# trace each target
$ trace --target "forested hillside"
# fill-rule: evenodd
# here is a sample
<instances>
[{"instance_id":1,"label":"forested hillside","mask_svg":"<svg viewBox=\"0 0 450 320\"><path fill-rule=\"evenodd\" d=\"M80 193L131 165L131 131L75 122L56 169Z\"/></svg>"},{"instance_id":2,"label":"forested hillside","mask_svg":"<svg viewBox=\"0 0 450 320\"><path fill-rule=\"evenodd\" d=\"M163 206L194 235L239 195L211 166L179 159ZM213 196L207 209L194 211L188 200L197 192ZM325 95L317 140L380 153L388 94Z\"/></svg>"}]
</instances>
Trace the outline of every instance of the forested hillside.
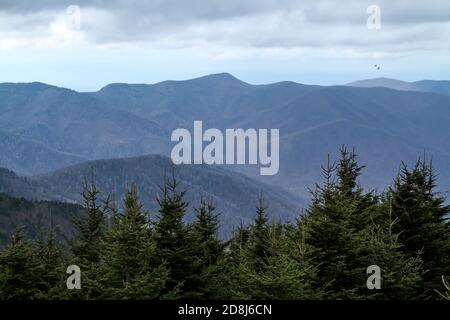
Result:
<instances>
[{"instance_id":1,"label":"forested hillside","mask_svg":"<svg viewBox=\"0 0 450 320\"><path fill-rule=\"evenodd\" d=\"M30 238L36 239L41 235L43 235L50 226L53 225L59 242L74 235L74 229L71 222L71 218L82 215L83 210L81 206L70 204L57 202L43 201L29 201L23 198L16 198L0 193L0 247L4 247L15 230L22 228L25 235Z\"/></svg>"},{"instance_id":2,"label":"forested hillside","mask_svg":"<svg viewBox=\"0 0 450 320\"><path fill-rule=\"evenodd\" d=\"M382 190L390 185L402 161L411 165L424 151L433 158L442 178L440 188L447 191L450 187L450 154L449 141L450 98L448 94L448 82L419 82L420 91L393 90L370 82L368 87L303 85L295 82L283 82L261 85L250 85L228 74L223 73L182 81L166 81L154 84L111 84L96 92L78 92L41 83L8 83L0 84L0 162L0 167L5 167L21 175L32 175L46 173L91 160L131 157L153 154L169 155L173 145L170 140L171 132L179 127L192 131L193 120L202 120L205 129L210 128L224 129L229 128L272 128L280 130L280 171L276 176L260 177L258 166L227 166L232 170L237 170L246 175L277 187L281 187L304 197L308 196L308 188L321 178L317 164L330 153L337 157L336 147L344 144L355 146L358 150L362 160L368 167L362 181L368 187Z\"/></svg>"},{"instance_id":3,"label":"forested hillside","mask_svg":"<svg viewBox=\"0 0 450 320\"><path fill-rule=\"evenodd\" d=\"M184 165L174 166L170 158L158 155L93 161L72 166L45 174L28 177L19 177L13 172L0 168L0 192L16 197L23 197L31 201L46 200L82 204L81 192L84 179L94 177L99 188L105 195L114 194L119 200L123 197L125 188L133 182L138 186L143 204L155 215L158 207L156 199L161 192L160 187L164 181L164 177L169 175L174 170L181 187L189 191L186 195L186 201L197 204L202 196L210 198L216 203L217 209L222 215L220 233L221 238L229 238L232 232L241 222L246 223L251 222L253 209L257 202L258 194L262 192L270 204L268 215L284 221L293 220L307 200L296 196L279 188L273 187L257 181L238 173L215 166ZM194 210L189 209L186 215L186 221L192 221L195 215Z\"/></svg>"},{"instance_id":4,"label":"forested hillside","mask_svg":"<svg viewBox=\"0 0 450 320\"><path fill-rule=\"evenodd\" d=\"M55 240L56 227L54 223L37 237L27 237L19 230L12 235L8 245L0 252L0 299L306 299L441 299L450 295L445 286L450 274L450 227L447 217L450 210L441 194L436 192L437 180L430 161L422 159L412 166L403 166L392 187L380 194L365 190L359 183L364 168L358 164L355 153L343 148L337 161L330 160L322 167L323 179L311 192L311 204L306 211L298 215L296 221L284 222L268 218L265 198L262 194L254 211L252 223L238 227L229 241L220 240L217 233L222 219L210 198L189 205L185 200L187 190L181 189L175 176L167 176L158 199L157 217L151 217L141 202L140 193L135 184L131 184L126 188L121 205L101 192L92 180L84 185L83 198L83 213L74 222L75 236L64 243ZM81 270L81 289L68 290L66 286L66 267L77 264ZM381 289L369 290L367 284L367 267L376 265L381 269ZM184 220L188 207L195 207L195 218L190 224Z\"/></svg>"}]
</instances>

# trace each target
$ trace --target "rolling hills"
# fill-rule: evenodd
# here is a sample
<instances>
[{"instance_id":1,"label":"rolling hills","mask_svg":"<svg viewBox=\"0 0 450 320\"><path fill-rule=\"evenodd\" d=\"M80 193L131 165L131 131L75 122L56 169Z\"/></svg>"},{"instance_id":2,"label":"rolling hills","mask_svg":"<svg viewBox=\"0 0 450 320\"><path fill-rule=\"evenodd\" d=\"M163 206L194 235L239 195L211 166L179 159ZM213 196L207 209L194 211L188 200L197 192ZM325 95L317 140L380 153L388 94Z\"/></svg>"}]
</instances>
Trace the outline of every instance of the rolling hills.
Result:
<instances>
[{"instance_id":1,"label":"rolling hills","mask_svg":"<svg viewBox=\"0 0 450 320\"><path fill-rule=\"evenodd\" d=\"M387 78L373 78L375 79L370 79L353 82L348 84L348 86L361 87L384 87L393 89L398 90L409 91L430 92L439 94L450 95L450 81L444 80L424 80L412 82L401 81L399 80Z\"/></svg>"},{"instance_id":2,"label":"rolling hills","mask_svg":"<svg viewBox=\"0 0 450 320\"><path fill-rule=\"evenodd\" d=\"M180 185L180 191L187 190L186 198L191 204L186 220L191 221L195 213L193 208L199 204L201 197L212 200L217 204L217 209L221 214L221 235L225 237L242 222L247 224L254 216L259 194L262 193L268 206L269 216L286 220L293 220L300 212L300 208L306 201L281 190L253 180L241 174L213 166L180 165L173 168L170 158L157 155L130 158L99 160L75 165L49 173L28 177L19 177L12 172L4 169L0 170L0 193L3 193L32 200L42 199L70 203L81 203L81 192L84 179L94 177L99 189L103 192L103 198L114 192L118 200L122 199L125 188L133 182L137 184L143 204L147 207L154 218L157 214L157 204L156 199L161 193L160 187L165 179L171 177L172 169Z\"/></svg>"},{"instance_id":3,"label":"rolling hills","mask_svg":"<svg viewBox=\"0 0 450 320\"><path fill-rule=\"evenodd\" d=\"M433 160L440 178L440 188L444 191L450 189L450 99L445 90L447 82L419 82L421 90L404 89L405 83L396 81L379 81L375 83L354 83L350 86L319 86L285 82L262 85L251 85L225 73L182 81L166 81L154 84L111 84L96 92L81 93L40 83L22 84L0 84L0 131L4 138L0 143L3 151L0 157L0 166L12 169L20 175L35 175L49 172L79 163L102 159L132 157L153 154L168 155L173 145L170 141L170 133L177 128L192 130L193 120L202 120L205 128L280 128L280 171L278 175L261 177L257 166L226 166L224 170L237 171L266 184L285 189L303 198L308 197L308 189L321 179L320 165L326 161L328 153L335 157L341 145L355 147L361 163L367 166L360 182L367 188L383 189L391 183L402 161L412 163L424 154ZM388 85L399 90L383 87Z\"/></svg>"}]
</instances>

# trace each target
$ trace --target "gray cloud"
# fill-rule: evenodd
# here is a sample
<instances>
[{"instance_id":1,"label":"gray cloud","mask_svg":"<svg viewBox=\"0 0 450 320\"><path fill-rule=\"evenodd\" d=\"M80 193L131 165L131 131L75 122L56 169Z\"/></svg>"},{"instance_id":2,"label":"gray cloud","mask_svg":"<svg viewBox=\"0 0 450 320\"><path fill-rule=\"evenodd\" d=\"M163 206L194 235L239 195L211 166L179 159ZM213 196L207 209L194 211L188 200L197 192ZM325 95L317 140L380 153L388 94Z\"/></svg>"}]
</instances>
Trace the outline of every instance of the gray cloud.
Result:
<instances>
[{"instance_id":1,"label":"gray cloud","mask_svg":"<svg viewBox=\"0 0 450 320\"><path fill-rule=\"evenodd\" d=\"M210 43L231 47L256 48L333 47L355 48L362 51L367 50L402 51L417 50L425 45L448 50L450 23L450 1L440 0L429 0L424 4L422 0L391 0L377 1L381 8L382 27L381 31L370 31L365 26L367 17L366 8L374 2L370 0L351 0L347 1L315 0L304 1L294 0L182 0L127 1L123 0L96 1L80 0L76 1L56 0L33 1L19 0L1 0L0 5L0 13L7 19L8 15L15 17L9 27L4 23L0 25L0 32L14 30L19 36L29 34L36 30L42 34L55 15L63 14L66 7L73 4L79 5L82 11L83 35L88 42L102 44L127 42L171 44L175 46L191 46L201 43Z\"/></svg>"},{"instance_id":2,"label":"gray cloud","mask_svg":"<svg viewBox=\"0 0 450 320\"><path fill-rule=\"evenodd\" d=\"M81 7L94 8L113 12L117 15L132 15L136 17L152 15L159 15L169 18L178 17L184 20L207 19L207 20L224 19L246 15L250 15L275 10L286 11L299 9L304 13L307 20L314 22L334 22L338 21L357 22L362 20L368 5L376 4L382 6L384 17L387 22L394 23L408 22L413 23L419 23L437 21L448 21L450 17L450 2L446 0L429 0L425 3L421 0L382 0L378 1L364 0L349 0L344 2L336 0L228 0L104 0L38 0L34 1L26 0L1 0L0 5L0 11L19 13L27 13L41 11L62 10L70 5L77 5Z\"/></svg>"}]
</instances>

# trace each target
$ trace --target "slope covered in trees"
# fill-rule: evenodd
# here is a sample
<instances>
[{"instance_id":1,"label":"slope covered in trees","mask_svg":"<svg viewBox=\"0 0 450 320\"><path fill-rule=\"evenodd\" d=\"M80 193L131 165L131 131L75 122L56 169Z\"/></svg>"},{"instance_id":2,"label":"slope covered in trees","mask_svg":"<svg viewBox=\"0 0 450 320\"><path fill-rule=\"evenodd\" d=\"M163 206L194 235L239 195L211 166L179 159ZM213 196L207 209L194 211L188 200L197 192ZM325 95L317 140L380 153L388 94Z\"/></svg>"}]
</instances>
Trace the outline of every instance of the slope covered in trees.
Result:
<instances>
[{"instance_id":1,"label":"slope covered in trees","mask_svg":"<svg viewBox=\"0 0 450 320\"><path fill-rule=\"evenodd\" d=\"M45 174L29 177L21 177L8 170L0 168L0 192L15 197L23 197L29 200L48 200L81 204L83 200L80 191L84 178L95 174L97 187L105 194L115 193L118 199L123 198L125 189L130 182L134 182L140 191L142 204L153 214L157 212L159 206L155 200L158 195L165 176L172 170L173 164L170 158L159 155L146 156L120 159L110 159L87 162ZM222 213L220 233L221 238L228 238L241 219L246 223L251 222L253 209L256 203L259 192L263 192L266 196L267 201L271 204L270 213L285 220L294 218L301 206L306 200L286 192L279 188L270 186L240 174L217 166L201 165L181 165L176 166L177 179L181 188L189 191L186 195L186 200L192 203L199 203L203 196L213 199L217 208ZM192 207L187 212L186 217L187 221L192 221L195 215Z\"/></svg>"},{"instance_id":2,"label":"slope covered in trees","mask_svg":"<svg viewBox=\"0 0 450 320\"><path fill-rule=\"evenodd\" d=\"M57 235L60 242L65 237L69 237L73 236L74 229L70 221L72 216L77 216L82 214L83 210L81 206L72 204L48 201L31 201L21 198L16 198L0 193L0 247L4 246L16 228L22 227L24 235L28 237L35 238L53 223L57 227Z\"/></svg>"},{"instance_id":3,"label":"slope covered in trees","mask_svg":"<svg viewBox=\"0 0 450 320\"><path fill-rule=\"evenodd\" d=\"M180 128L192 130L193 120L202 120L205 128L225 129L230 128L280 128L280 158L282 162L279 173L272 177L260 177L258 166L230 166L249 176L275 186L282 187L307 198L307 187L320 179L319 163L338 145L345 144L357 147L364 163L369 165L361 179L366 187L385 189L397 171L401 159L412 166L425 149L434 156L434 163L442 178L440 182L441 190L449 189L450 173L449 123L450 115L450 98L443 89L436 92L402 91L385 88L362 88L346 86L328 86L304 85L288 81L262 85L253 85L243 82L229 74L217 74L183 81L166 81L150 85L140 84L111 84L96 92L84 93L39 83L21 84L0 84L0 162L0 166L10 169L21 175L36 175L91 160L130 157L152 154L169 155L174 143L170 142L171 131ZM414 84L429 89L448 88L448 83L421 82Z\"/></svg>"},{"instance_id":4,"label":"slope covered in trees","mask_svg":"<svg viewBox=\"0 0 450 320\"><path fill-rule=\"evenodd\" d=\"M217 235L221 215L210 200L202 199L197 204L189 204L185 198L187 190L182 190L174 176L167 178L161 189L156 217L152 217L141 203L139 191L134 183L127 187L120 205L97 189L95 182L85 183L82 195L84 214L74 221L75 235L66 245L56 241L53 223L35 238L25 238L20 229L12 236L9 245L0 252L0 299L306 299L439 299L448 297L448 277L450 273L450 226L447 219L450 209L441 195L435 192L436 178L431 164L422 159L413 167L404 166L391 188L380 194L365 190L358 182L364 168L358 164L355 153L342 147L338 161L329 161L323 168L324 181L311 189L312 201L307 210L294 221L286 222L270 219L267 214L267 205L262 194L255 210L253 223L239 226L228 241L220 241ZM81 270L81 290L66 289L66 267L77 264ZM381 272L381 289L369 290L367 268L375 265ZM195 220L186 224L184 217L190 205L196 206Z\"/></svg>"}]
</instances>

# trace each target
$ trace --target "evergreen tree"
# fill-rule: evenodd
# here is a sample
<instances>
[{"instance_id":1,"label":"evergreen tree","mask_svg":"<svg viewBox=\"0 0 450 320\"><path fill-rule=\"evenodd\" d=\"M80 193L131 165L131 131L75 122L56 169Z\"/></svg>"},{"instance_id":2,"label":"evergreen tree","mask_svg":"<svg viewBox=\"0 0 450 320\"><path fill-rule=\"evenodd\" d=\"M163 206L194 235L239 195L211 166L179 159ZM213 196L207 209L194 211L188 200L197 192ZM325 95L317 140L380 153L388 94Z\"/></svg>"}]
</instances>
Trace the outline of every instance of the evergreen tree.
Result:
<instances>
[{"instance_id":1,"label":"evergreen tree","mask_svg":"<svg viewBox=\"0 0 450 320\"><path fill-rule=\"evenodd\" d=\"M249 242L250 234L250 226L246 225L241 221L237 229L233 231L232 238L228 242L226 246L226 251L228 252L227 256L230 261L238 261L241 253L241 249L247 246Z\"/></svg>"},{"instance_id":2,"label":"evergreen tree","mask_svg":"<svg viewBox=\"0 0 450 320\"><path fill-rule=\"evenodd\" d=\"M240 247L240 258L233 262L231 269L228 276L229 278L227 297L234 299L317 299L321 297L322 290L314 287L316 279L316 269L307 260L299 259L297 254L295 254L296 246L288 237L282 225L274 222L267 230L267 245L266 249L268 254L265 259L264 268L254 262L255 257L250 247Z\"/></svg>"},{"instance_id":3,"label":"evergreen tree","mask_svg":"<svg viewBox=\"0 0 450 320\"><path fill-rule=\"evenodd\" d=\"M210 298L219 295L218 291L221 291L221 286L217 286L216 279L224 266L219 264L223 262L224 256L224 244L218 239L219 219L219 215L215 213L216 207L212 201L205 201L202 197L199 207L195 209L196 213L196 217L192 227L192 237L194 241L192 245L195 249L194 255L195 259L194 264L194 269L196 269L198 287L196 288L198 298Z\"/></svg>"},{"instance_id":4,"label":"evergreen tree","mask_svg":"<svg viewBox=\"0 0 450 320\"><path fill-rule=\"evenodd\" d=\"M358 231L358 237L361 245L356 248L355 255L357 259L355 266L360 269L360 287L359 294L362 298L373 299L393 299L397 300L414 299L418 298L417 291L420 286L423 274L422 259L418 253L414 256L407 256L402 250L402 245L399 241L399 235L393 231L399 220L393 220L392 215L392 209L386 210L383 204L377 209L383 213L374 213L374 218L370 224ZM375 265L381 268L381 290L368 290L364 280L368 278L366 272L367 266Z\"/></svg>"},{"instance_id":5,"label":"evergreen tree","mask_svg":"<svg viewBox=\"0 0 450 320\"><path fill-rule=\"evenodd\" d=\"M56 235L56 230L51 213L49 227L40 231L40 234L33 247L37 258L36 267L39 271L39 281L41 284L43 289L37 299L64 299L65 295L63 291L67 291L65 284L65 269L67 266L65 262L66 255L62 246L58 242Z\"/></svg>"},{"instance_id":6,"label":"evergreen tree","mask_svg":"<svg viewBox=\"0 0 450 320\"><path fill-rule=\"evenodd\" d=\"M102 295L103 291L99 283L100 271L99 266L103 247L102 245L107 228L106 223L107 219L106 215L107 207L109 200L103 201L99 198L100 192L97 187L93 176L90 182L85 178L83 185L82 198L85 215L73 218L73 223L76 233L75 238L69 241L71 251L73 256L68 258L66 262L67 266L73 264L79 266L82 272L82 278L83 282L81 290L73 290L66 292L68 298L77 299L83 298L86 299L92 299Z\"/></svg>"},{"instance_id":7,"label":"evergreen tree","mask_svg":"<svg viewBox=\"0 0 450 320\"><path fill-rule=\"evenodd\" d=\"M357 161L357 156L354 149L350 152L345 145L340 148L340 157L336 169L337 183L336 188L340 195L341 199L345 200L354 207L353 211L356 213L352 216L352 226L355 228L362 228L370 223L370 217L377 203L377 199L372 192L365 193L363 189L359 184L358 179L362 172L365 166L360 166Z\"/></svg>"},{"instance_id":8,"label":"evergreen tree","mask_svg":"<svg viewBox=\"0 0 450 320\"><path fill-rule=\"evenodd\" d=\"M361 269L358 252L362 244L359 237L358 232L366 227L370 216L375 207L375 200L371 193L365 194L357 180L363 167L359 166L354 152L349 153L344 146L341 150L341 157L337 164L331 163L329 157L327 167L322 167L325 182L322 186L316 185L316 189L312 193L313 198L311 207L307 211L308 217L307 221L308 225L306 237L306 242L309 248L309 256L318 266L318 275L322 284L333 289L331 293L334 298L358 298L358 288L361 284Z\"/></svg>"},{"instance_id":9,"label":"evergreen tree","mask_svg":"<svg viewBox=\"0 0 450 320\"><path fill-rule=\"evenodd\" d=\"M449 298L449 287L446 278L450 273L450 225L448 219L450 209L444 197L436 191L436 178L431 163L419 160L411 170L404 164L392 188L380 195L364 191L358 182L363 167L358 165L355 152L343 147L338 161L323 167L325 182L312 190L312 204L296 223L268 222L266 208L260 195L253 223L246 225L242 223L229 241L223 242L218 239L219 216L213 203L202 199L192 224L184 223L188 203L184 200L185 192L180 192L175 177L163 183L162 196L158 198L159 212L157 221L151 221L148 213L140 202L137 188L134 184L126 189L123 204L119 209L111 200L102 201L94 181L84 184L83 195L85 215L74 220L76 235L69 243L70 253L58 242L59 237L50 213L49 226L42 228L34 240L26 240L21 228L11 238L10 244L0 251L0 299L161 299L184 298L209 299L392 299ZM71 264L77 264L82 269L82 290L66 290L66 267ZM381 290L368 290L367 285L367 266L375 265L381 268Z\"/></svg>"},{"instance_id":10,"label":"evergreen tree","mask_svg":"<svg viewBox=\"0 0 450 320\"><path fill-rule=\"evenodd\" d=\"M354 276L355 271L349 263L350 254L357 245L355 234L353 227L352 218L357 207L346 194L340 192L339 185L333 178L336 167L328 161L328 165L322 168L324 174L325 182L323 186L317 186L313 193L313 199L311 207L307 210L308 218L308 226L306 238L306 242L311 249L309 252L310 257L318 267L318 273L319 281L326 287L332 287L337 297L346 298L354 298L355 290Z\"/></svg>"},{"instance_id":11,"label":"evergreen tree","mask_svg":"<svg viewBox=\"0 0 450 320\"><path fill-rule=\"evenodd\" d=\"M392 200L392 209L394 217L398 218L398 223L394 226L394 231L399 234L399 241L404 245L403 250L410 256L415 256L420 250L423 261L425 272L422 290L431 295L437 290L441 288L441 276L450 274L450 226L448 220L449 206L445 204L445 198L435 191L436 185L436 176L433 172L432 164L419 160L411 170L403 163L401 171L389 195Z\"/></svg>"},{"instance_id":12,"label":"evergreen tree","mask_svg":"<svg viewBox=\"0 0 450 320\"><path fill-rule=\"evenodd\" d=\"M159 206L159 219L155 225L154 239L156 244L156 256L160 264L165 262L170 271L170 276L167 283L166 292L176 290L180 291L180 295L184 297L190 297L197 295L196 289L199 285L196 264L197 258L195 254L197 248L191 245L194 241L191 228L184 223L184 219L188 204L184 201L185 191L178 192L178 183L173 174L171 180L166 180L162 188L162 196L157 199Z\"/></svg>"},{"instance_id":13,"label":"evergreen tree","mask_svg":"<svg viewBox=\"0 0 450 320\"><path fill-rule=\"evenodd\" d=\"M105 253L102 259L103 265L103 277L101 281L105 287L105 297L116 299L153 299L160 296L165 286L168 275L168 271L163 264L155 265L153 258L155 253L156 247L151 236L150 224L147 213L140 202L136 185L133 185L126 190L123 205L124 207L123 212L117 212L113 217L112 226L105 238Z\"/></svg>"},{"instance_id":14,"label":"evergreen tree","mask_svg":"<svg viewBox=\"0 0 450 320\"><path fill-rule=\"evenodd\" d=\"M267 258L268 252L269 241L268 236L268 224L266 211L267 209L264 205L263 198L261 194L258 199L258 204L256 208L256 216L253 223L250 228L249 241L249 248L251 256L255 263L259 265L259 267L264 267Z\"/></svg>"},{"instance_id":15,"label":"evergreen tree","mask_svg":"<svg viewBox=\"0 0 450 320\"><path fill-rule=\"evenodd\" d=\"M199 207L195 209L196 213L196 217L193 226L193 235L195 239L201 246L201 254L202 258L207 264L214 263L220 258L223 252L223 246L221 242L218 238L219 220L219 215L215 213L216 207L212 201L207 202L203 199L201 199Z\"/></svg>"},{"instance_id":16,"label":"evergreen tree","mask_svg":"<svg viewBox=\"0 0 450 320\"><path fill-rule=\"evenodd\" d=\"M356 192L361 192L361 190L358 186L357 180L365 166L359 166L356 159L356 154L354 148L352 152L348 151L347 147L343 146L340 150L340 158L336 169L338 178L339 178L338 189L343 195L350 197Z\"/></svg>"},{"instance_id":17,"label":"evergreen tree","mask_svg":"<svg viewBox=\"0 0 450 320\"><path fill-rule=\"evenodd\" d=\"M12 235L10 244L0 253L0 300L15 300L36 299L40 298L47 288L41 281L42 271L44 271L41 267L36 251L31 242L24 239L23 230L20 228Z\"/></svg>"},{"instance_id":18,"label":"evergreen tree","mask_svg":"<svg viewBox=\"0 0 450 320\"><path fill-rule=\"evenodd\" d=\"M100 258L101 244L102 237L106 230L106 219L103 205L101 203L99 197L100 192L97 188L94 180L90 184L85 179L83 186L82 199L83 197L83 207L86 213L86 215L82 217L74 217L73 224L77 232L77 236L71 243L71 248L72 252L77 258L86 262L94 263L98 263Z\"/></svg>"}]
</instances>

